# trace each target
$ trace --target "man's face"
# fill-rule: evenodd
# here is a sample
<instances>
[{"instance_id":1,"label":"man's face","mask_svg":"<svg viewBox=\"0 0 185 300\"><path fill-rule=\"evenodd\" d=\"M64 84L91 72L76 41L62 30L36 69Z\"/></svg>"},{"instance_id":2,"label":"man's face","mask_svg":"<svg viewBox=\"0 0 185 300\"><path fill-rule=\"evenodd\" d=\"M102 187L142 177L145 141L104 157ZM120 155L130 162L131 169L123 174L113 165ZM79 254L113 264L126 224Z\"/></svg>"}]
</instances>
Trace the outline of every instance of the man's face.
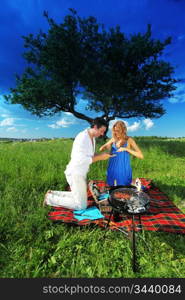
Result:
<instances>
[{"instance_id":1,"label":"man's face","mask_svg":"<svg viewBox=\"0 0 185 300\"><path fill-rule=\"evenodd\" d=\"M95 137L97 137L104 136L104 135L106 131L106 127L104 126L103 126L99 128L97 128L96 124L94 128L95 132Z\"/></svg>"}]
</instances>

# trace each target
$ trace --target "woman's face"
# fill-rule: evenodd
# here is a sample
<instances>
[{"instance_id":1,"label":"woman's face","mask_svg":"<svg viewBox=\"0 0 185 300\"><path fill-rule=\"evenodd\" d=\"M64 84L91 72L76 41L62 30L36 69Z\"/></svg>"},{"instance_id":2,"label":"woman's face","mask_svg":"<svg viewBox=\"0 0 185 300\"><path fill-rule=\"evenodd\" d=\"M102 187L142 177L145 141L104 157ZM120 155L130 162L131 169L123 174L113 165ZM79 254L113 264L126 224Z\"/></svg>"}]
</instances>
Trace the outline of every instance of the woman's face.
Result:
<instances>
[{"instance_id":1,"label":"woman's face","mask_svg":"<svg viewBox=\"0 0 185 300\"><path fill-rule=\"evenodd\" d=\"M117 138L119 138L123 137L123 134L125 134L125 128L123 133L122 131L122 128L118 126L115 126L114 129L114 134L115 134Z\"/></svg>"}]
</instances>

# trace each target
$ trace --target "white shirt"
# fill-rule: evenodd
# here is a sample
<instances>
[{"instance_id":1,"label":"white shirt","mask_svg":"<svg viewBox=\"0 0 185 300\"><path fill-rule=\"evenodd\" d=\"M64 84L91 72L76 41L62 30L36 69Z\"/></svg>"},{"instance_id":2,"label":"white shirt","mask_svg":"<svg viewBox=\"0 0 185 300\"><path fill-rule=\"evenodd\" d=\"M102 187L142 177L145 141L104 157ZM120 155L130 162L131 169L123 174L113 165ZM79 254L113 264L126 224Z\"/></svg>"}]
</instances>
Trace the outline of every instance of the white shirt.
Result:
<instances>
[{"instance_id":1,"label":"white shirt","mask_svg":"<svg viewBox=\"0 0 185 300\"><path fill-rule=\"evenodd\" d=\"M79 133L76 137L73 143L71 155L71 159L69 163L66 168L65 173L67 175L74 174L78 174L83 176L87 176L86 175L89 170L89 167L92 162L92 157L94 156L95 150L95 138L93 138L93 143L88 133L88 129L85 129L85 130Z\"/></svg>"}]
</instances>

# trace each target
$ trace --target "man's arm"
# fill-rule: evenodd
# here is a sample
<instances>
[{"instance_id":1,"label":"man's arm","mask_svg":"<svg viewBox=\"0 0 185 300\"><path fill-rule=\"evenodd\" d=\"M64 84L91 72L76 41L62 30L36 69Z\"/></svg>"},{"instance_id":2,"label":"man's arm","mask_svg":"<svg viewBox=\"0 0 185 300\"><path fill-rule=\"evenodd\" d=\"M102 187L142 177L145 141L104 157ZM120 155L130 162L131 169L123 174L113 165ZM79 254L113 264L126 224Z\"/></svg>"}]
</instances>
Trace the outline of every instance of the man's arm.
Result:
<instances>
[{"instance_id":1,"label":"man's arm","mask_svg":"<svg viewBox=\"0 0 185 300\"><path fill-rule=\"evenodd\" d=\"M106 160L110 158L111 157L117 156L115 155L111 155L108 153L103 153L101 154L97 154L92 157L92 162L98 162L96 161Z\"/></svg>"}]
</instances>

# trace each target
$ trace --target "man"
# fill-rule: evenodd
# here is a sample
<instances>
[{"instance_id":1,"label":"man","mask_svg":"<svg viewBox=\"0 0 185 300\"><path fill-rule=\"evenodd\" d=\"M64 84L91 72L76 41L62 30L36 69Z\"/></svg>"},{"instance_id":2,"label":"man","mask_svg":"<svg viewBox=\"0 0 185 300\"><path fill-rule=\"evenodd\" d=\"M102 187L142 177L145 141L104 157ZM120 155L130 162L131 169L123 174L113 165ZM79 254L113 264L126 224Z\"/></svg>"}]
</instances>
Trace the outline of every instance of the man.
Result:
<instances>
[{"instance_id":1,"label":"man","mask_svg":"<svg viewBox=\"0 0 185 300\"><path fill-rule=\"evenodd\" d=\"M107 124L103 119L97 118L92 121L91 128L86 129L78 134L75 139L72 147L71 158L69 163L66 168L65 173L66 178L71 190L70 192L64 191L48 191L45 197L44 204L52 206L62 206L70 209L79 210L87 208L87 185L86 180L87 174L89 170L90 164L102 160L106 160L113 156L108 153L95 154L95 140L96 138L104 135L107 129Z\"/></svg>"}]
</instances>

